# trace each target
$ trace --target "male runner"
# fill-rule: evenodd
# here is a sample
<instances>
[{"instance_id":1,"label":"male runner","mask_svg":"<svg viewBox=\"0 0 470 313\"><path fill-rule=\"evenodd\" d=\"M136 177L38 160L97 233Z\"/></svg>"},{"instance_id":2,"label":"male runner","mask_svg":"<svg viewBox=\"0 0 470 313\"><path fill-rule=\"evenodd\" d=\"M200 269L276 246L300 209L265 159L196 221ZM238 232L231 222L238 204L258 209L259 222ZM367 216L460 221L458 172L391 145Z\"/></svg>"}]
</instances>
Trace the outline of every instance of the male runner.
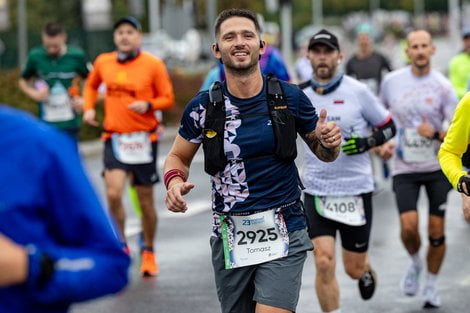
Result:
<instances>
[{"instance_id":1,"label":"male runner","mask_svg":"<svg viewBox=\"0 0 470 313\"><path fill-rule=\"evenodd\" d=\"M442 124L445 120L450 121L458 100L449 81L440 73L431 69L431 58L435 51L431 36L427 31L417 30L408 33L406 53L412 63L408 66L393 72L385 77L381 87L380 94L384 104L390 111L397 125L398 133L396 145L386 144L382 149L383 156L388 159L393 153L392 166L393 188L400 216L401 239L411 259L411 263L401 283L402 292L412 297L418 293L420 276L423 266L419 251L421 246L417 202L421 186L425 187L429 205L428 230L429 246L427 254L427 273L424 291L424 308L440 307L441 302L437 289L436 282L444 257L446 248L445 239L445 218L447 195L451 187L441 170L437 158L437 151L446 134Z\"/></svg>"},{"instance_id":2,"label":"male runner","mask_svg":"<svg viewBox=\"0 0 470 313\"><path fill-rule=\"evenodd\" d=\"M158 135L156 131L158 127L158 121L154 113L157 110L166 110L172 108L174 101L173 89L164 64L161 60L141 50L142 34L140 23L134 17L124 17L114 24L114 41L118 51L101 54L96 60L85 89L85 110L83 118L86 123L97 126L94 108L100 84L105 82L106 88L105 102L104 133L102 137L105 142L104 159L104 175L108 204L112 214L116 219L126 248L124 232L125 216L122 199L126 178L130 179L136 190L142 214L141 220L144 238L144 247L142 253L142 264L140 269L143 276L155 276L158 272L154 251L154 241L157 225L157 215L154 207L153 186L159 179L156 168L157 146Z\"/></svg>"},{"instance_id":3,"label":"male runner","mask_svg":"<svg viewBox=\"0 0 470 313\"><path fill-rule=\"evenodd\" d=\"M166 206L173 212L185 212L190 205L183 197L196 186L187 180L190 164L196 152L202 143L205 154L205 171L211 175L213 222L213 235L211 239L212 258L218 295L223 313L281 313L294 312L298 301L303 267L307 251L313 249L306 232L306 223L300 200L299 178L294 160L296 155L296 133L300 134L311 150L323 161L332 161L338 156L341 139L340 132L333 122L327 123L325 109L318 117L311 103L298 87L274 78L267 78L262 75L259 62L260 57L266 50L265 42L261 40L260 29L255 13L247 10L233 9L221 12L216 21L215 28L215 42L212 46L212 53L224 64L226 81L196 95L185 110L179 132L165 162L165 184L167 188Z\"/></svg>"},{"instance_id":4,"label":"male runner","mask_svg":"<svg viewBox=\"0 0 470 313\"><path fill-rule=\"evenodd\" d=\"M76 139L80 128L80 120L79 116L82 112L83 100L80 96L79 87L79 80L87 78L88 70L83 50L66 45L67 35L62 25L54 22L48 22L42 30L42 46L34 48L30 51L19 81L19 87L24 93L39 104L39 115L40 119L60 129Z\"/></svg>"},{"instance_id":5,"label":"male runner","mask_svg":"<svg viewBox=\"0 0 470 313\"><path fill-rule=\"evenodd\" d=\"M314 254L316 269L315 285L318 299L323 312L340 313L339 288L335 273L336 258L335 251L336 234L339 230L343 249L343 261L346 273L353 279L357 280L361 297L366 301L373 296L376 286L376 276L371 267L367 254L372 221L372 192L374 188L370 156L366 151L383 143L395 135L395 127L390 115L383 107L377 98L366 85L336 70L343 58L336 36L323 28L310 39L307 56L313 69L313 78L300 86L317 109L327 109L329 113L328 119L337 123L344 138L342 152L334 162L325 163L313 155L309 150L305 148L304 171L303 180L306 189L304 191L305 207L309 228L309 234L315 248ZM374 132L369 135L369 125L374 125Z\"/></svg>"}]
</instances>

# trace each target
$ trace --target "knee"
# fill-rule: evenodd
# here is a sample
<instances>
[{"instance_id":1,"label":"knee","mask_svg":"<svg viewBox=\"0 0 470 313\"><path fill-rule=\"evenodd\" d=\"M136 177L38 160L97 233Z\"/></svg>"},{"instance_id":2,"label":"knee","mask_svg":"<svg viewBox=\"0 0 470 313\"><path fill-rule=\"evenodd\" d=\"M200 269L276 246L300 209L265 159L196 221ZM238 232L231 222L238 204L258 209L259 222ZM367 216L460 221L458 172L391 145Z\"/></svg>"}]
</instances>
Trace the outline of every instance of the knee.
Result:
<instances>
[{"instance_id":1,"label":"knee","mask_svg":"<svg viewBox=\"0 0 470 313\"><path fill-rule=\"evenodd\" d=\"M334 273L335 261L333 257L328 255L319 255L321 256L316 256L315 260L316 270L317 268L317 273L320 277L327 278L333 275L331 274Z\"/></svg>"},{"instance_id":2,"label":"knee","mask_svg":"<svg viewBox=\"0 0 470 313\"><path fill-rule=\"evenodd\" d=\"M402 226L401 233L403 238L408 239L413 238L418 235L418 232L417 227L411 224L403 224Z\"/></svg>"},{"instance_id":3,"label":"knee","mask_svg":"<svg viewBox=\"0 0 470 313\"><path fill-rule=\"evenodd\" d=\"M122 199L122 195L118 190L112 189L108 189L106 193L109 205L111 208L115 208L120 206Z\"/></svg>"},{"instance_id":4,"label":"knee","mask_svg":"<svg viewBox=\"0 0 470 313\"><path fill-rule=\"evenodd\" d=\"M346 264L345 269L345 271L349 277L355 280L359 279L364 273L364 264L360 264L356 263L357 264Z\"/></svg>"}]
</instances>

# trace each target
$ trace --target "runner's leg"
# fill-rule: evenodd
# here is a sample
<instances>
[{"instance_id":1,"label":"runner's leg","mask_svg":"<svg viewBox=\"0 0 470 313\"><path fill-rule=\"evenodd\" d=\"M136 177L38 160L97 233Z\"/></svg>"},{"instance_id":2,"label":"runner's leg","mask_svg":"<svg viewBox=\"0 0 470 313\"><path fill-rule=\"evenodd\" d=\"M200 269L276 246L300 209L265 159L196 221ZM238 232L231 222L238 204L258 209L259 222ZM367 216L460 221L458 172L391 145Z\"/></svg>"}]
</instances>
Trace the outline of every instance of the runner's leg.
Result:
<instances>
[{"instance_id":1,"label":"runner's leg","mask_svg":"<svg viewBox=\"0 0 470 313\"><path fill-rule=\"evenodd\" d=\"M344 267L346 272L352 279L357 280L362 277L363 274L370 269L368 262L368 256L367 252L360 253L356 252L350 251L343 249L343 261Z\"/></svg>"},{"instance_id":2,"label":"runner's leg","mask_svg":"<svg viewBox=\"0 0 470 313\"><path fill-rule=\"evenodd\" d=\"M428 271L433 274L437 274L439 271L443 261L445 254L447 244L443 243L438 246L429 245L427 256L427 261ZM430 215L429 220L428 233L430 238L442 238L444 235L445 222L445 218L440 216Z\"/></svg>"},{"instance_id":3,"label":"runner's leg","mask_svg":"<svg viewBox=\"0 0 470 313\"><path fill-rule=\"evenodd\" d=\"M316 274L315 281L316 291L320 306L323 312L329 312L339 309L339 287L338 282L335 276L336 259L335 254L335 238L330 236L320 236L313 239L312 241L315 247L314 254L316 270Z\"/></svg>"},{"instance_id":4,"label":"runner's leg","mask_svg":"<svg viewBox=\"0 0 470 313\"><path fill-rule=\"evenodd\" d=\"M154 206L153 190L153 186L145 186L137 185L135 187L138 197L139 202L142 212L142 217L141 219L144 236L144 248L153 248L155 236L157 228L157 221L158 223L157 213Z\"/></svg>"},{"instance_id":5,"label":"runner's leg","mask_svg":"<svg viewBox=\"0 0 470 313\"><path fill-rule=\"evenodd\" d=\"M256 306L256 313L291 313L292 311L287 310L270 306L257 303Z\"/></svg>"},{"instance_id":6,"label":"runner's leg","mask_svg":"<svg viewBox=\"0 0 470 313\"><path fill-rule=\"evenodd\" d=\"M406 249L410 255L415 255L419 251L421 244L421 240L418 228L419 220L418 213L415 209L415 211L408 211L400 214L400 219L401 239Z\"/></svg>"},{"instance_id":7,"label":"runner's leg","mask_svg":"<svg viewBox=\"0 0 470 313\"><path fill-rule=\"evenodd\" d=\"M114 217L119 228L120 234L122 237L122 241L125 242L126 241L124 232L125 226L125 213L123 205L122 198L124 188L127 174L124 170L120 169L106 169L104 172L104 177L106 189L106 195L111 215Z\"/></svg>"}]
</instances>

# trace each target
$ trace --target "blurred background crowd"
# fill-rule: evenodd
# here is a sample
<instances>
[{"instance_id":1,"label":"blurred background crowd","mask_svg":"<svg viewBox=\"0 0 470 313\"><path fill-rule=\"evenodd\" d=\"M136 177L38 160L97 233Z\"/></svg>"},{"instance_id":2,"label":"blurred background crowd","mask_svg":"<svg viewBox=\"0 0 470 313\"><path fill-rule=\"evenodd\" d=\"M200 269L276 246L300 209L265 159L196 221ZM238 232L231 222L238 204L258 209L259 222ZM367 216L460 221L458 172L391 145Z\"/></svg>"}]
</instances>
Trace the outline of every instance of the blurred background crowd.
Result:
<instances>
[{"instance_id":1,"label":"blurred background crowd","mask_svg":"<svg viewBox=\"0 0 470 313\"><path fill-rule=\"evenodd\" d=\"M213 23L218 12L229 7L249 8L259 13L262 24L264 38L269 45L278 48L286 64L291 82L299 82L304 79L296 68L295 64L302 64L302 48L309 37L324 26L339 37L345 58L349 59L356 51L356 37L359 32L366 32L377 50L381 52L389 59L393 70L407 64L403 51L406 35L411 29L423 28L431 32L437 47L437 53L433 62L435 68L447 75L449 60L462 49L461 38L462 29L468 27L465 17L470 15L470 0L323 0L127 0L0 0L0 101L37 113L37 106L32 100L28 99L18 90L17 83L21 67L23 66L29 49L41 43L41 29L48 21L58 21L64 25L68 34L68 44L82 48L91 64L99 53L113 50L112 23L120 17L130 15L135 16L141 23L145 34L143 50L149 51L164 60L170 73L176 96L176 106L174 110L164 113L165 124L176 124L186 103L200 88L207 73L217 64L210 51ZM99 131L84 126L80 136L84 140L98 137Z\"/></svg>"}]
</instances>

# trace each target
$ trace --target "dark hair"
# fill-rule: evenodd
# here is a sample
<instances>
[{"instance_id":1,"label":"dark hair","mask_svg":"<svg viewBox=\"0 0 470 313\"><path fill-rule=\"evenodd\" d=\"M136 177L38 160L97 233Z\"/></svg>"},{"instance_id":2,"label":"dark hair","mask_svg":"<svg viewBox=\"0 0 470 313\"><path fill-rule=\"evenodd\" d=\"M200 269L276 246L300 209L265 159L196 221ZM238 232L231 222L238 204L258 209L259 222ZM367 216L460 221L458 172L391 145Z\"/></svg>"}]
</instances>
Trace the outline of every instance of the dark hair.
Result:
<instances>
[{"instance_id":1,"label":"dark hair","mask_svg":"<svg viewBox=\"0 0 470 313\"><path fill-rule=\"evenodd\" d=\"M233 8L232 9L228 9L221 12L218 16L215 22L214 29L214 33L216 37L219 33L221 24L228 19L234 17L242 17L246 18L250 20L254 23L256 30L260 35L261 31L261 28L257 18L257 15L253 11L245 9L241 9Z\"/></svg>"},{"instance_id":2,"label":"dark hair","mask_svg":"<svg viewBox=\"0 0 470 313\"><path fill-rule=\"evenodd\" d=\"M65 29L62 24L61 24L57 22L48 22L43 28L43 33L47 35L52 37L55 36L66 33L65 32Z\"/></svg>"}]
</instances>

